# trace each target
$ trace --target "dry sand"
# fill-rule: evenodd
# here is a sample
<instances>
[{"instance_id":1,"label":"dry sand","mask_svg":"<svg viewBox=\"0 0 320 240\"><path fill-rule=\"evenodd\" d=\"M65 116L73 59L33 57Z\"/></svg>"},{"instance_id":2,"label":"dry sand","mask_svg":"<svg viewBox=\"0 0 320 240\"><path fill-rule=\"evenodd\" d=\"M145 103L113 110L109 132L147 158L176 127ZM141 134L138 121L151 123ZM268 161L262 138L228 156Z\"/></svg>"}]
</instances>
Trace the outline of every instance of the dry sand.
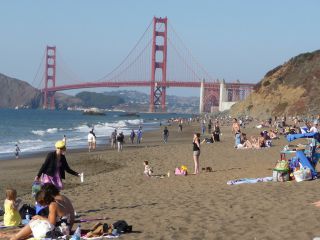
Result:
<instances>
[{"instance_id":1,"label":"dry sand","mask_svg":"<svg viewBox=\"0 0 320 240\"><path fill-rule=\"evenodd\" d=\"M161 143L161 130L145 134L141 145L125 144L123 152L119 153L108 148L89 153L84 151L68 152L67 157L70 166L77 171L85 173L85 182L81 184L79 178L67 174L63 193L72 199L77 213L83 217L108 217L104 222L111 223L123 219L133 226L134 232L120 237L120 239L219 239L311 239L315 236L320 236L319 222L320 216L320 209L315 208L311 203L320 199L319 180L298 183L294 182L245 184L232 186L226 184L229 179L271 176L275 161L280 158L279 150L288 143L283 139L273 141L274 146L269 149L257 150L234 150L230 127L222 127L222 142L202 145L200 160L201 167L211 166L214 171L209 173L203 172L198 175L174 176L173 171L176 166L185 165L193 172L192 148L192 132L199 129L198 123L191 126L185 126L183 132L179 133L177 125L169 127L170 135L168 144ZM0 190L4 199L4 189L9 186L16 188L19 196L28 202L33 203L31 196L31 184L40 166L44 160L45 154L41 156L18 160L0 161ZM156 174L165 174L171 170L170 178L149 178L143 175L143 160L148 160ZM248 135L256 134L260 131L251 127L244 130ZM86 229L94 223L81 224Z\"/></svg>"}]
</instances>

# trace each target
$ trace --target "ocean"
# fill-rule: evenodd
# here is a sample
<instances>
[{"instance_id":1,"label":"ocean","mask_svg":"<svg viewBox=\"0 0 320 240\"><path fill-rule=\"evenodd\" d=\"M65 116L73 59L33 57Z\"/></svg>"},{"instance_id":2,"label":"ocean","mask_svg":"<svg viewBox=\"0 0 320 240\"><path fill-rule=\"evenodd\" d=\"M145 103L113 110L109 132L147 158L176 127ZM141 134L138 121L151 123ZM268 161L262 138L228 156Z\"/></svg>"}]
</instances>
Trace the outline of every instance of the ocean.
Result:
<instances>
[{"instance_id":1,"label":"ocean","mask_svg":"<svg viewBox=\"0 0 320 240\"><path fill-rule=\"evenodd\" d=\"M21 150L20 156L21 156L54 149L54 145L57 140L62 140L64 135L66 135L68 149L77 149L87 147L87 136L89 131L93 128L97 138L97 145L102 144L108 144L111 133L115 129L122 131L126 137L130 134L131 129L137 130L141 126L143 131L148 131L158 129L161 123L165 124L169 118L190 118L191 114L149 113L138 113L138 116L129 116L124 112L118 112L114 111L106 112L106 116L90 115L83 115L81 111L61 111L21 109L17 110L9 109L0 109L0 159L9 159L14 158L15 144L17 144Z\"/></svg>"}]
</instances>

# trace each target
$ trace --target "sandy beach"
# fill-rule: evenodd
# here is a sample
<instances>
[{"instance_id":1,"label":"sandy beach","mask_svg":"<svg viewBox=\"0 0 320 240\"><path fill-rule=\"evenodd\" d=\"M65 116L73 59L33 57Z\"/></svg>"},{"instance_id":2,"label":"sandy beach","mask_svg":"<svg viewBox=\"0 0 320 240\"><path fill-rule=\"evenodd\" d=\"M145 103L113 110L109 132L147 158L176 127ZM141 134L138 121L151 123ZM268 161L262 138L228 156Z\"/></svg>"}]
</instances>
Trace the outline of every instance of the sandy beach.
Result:
<instances>
[{"instance_id":1,"label":"sandy beach","mask_svg":"<svg viewBox=\"0 0 320 240\"><path fill-rule=\"evenodd\" d=\"M238 150L234 148L234 142L230 126L222 126L222 142L201 145L200 167L212 166L213 172L202 172L198 175L174 176L173 172L176 166L187 165L189 172L193 172L192 145L192 133L200 130L199 124L194 123L189 126L185 125L182 134L178 130L178 125L169 126L170 135L168 144L162 143L162 130L146 133L140 145L131 145L127 137L123 152L119 153L115 150L100 147L97 151L89 153L84 150L67 152L68 163L74 170L85 173L85 182L80 184L80 179L68 174L66 175L65 188L62 193L72 199L76 211L82 218L105 217L103 222L112 223L118 220L126 220L133 228L133 233L122 235L119 239L164 239L250 239L254 240L267 239L311 239L316 236L320 236L319 222L320 218L320 211L310 203L320 200L319 180L304 182L275 182L235 185L227 185L228 180L243 178L252 178L272 176L272 169L280 156L280 151L287 143L284 138L274 140L272 148L257 150ZM34 202L31 195L31 187L33 179L44 160L45 153L28 158L22 158L18 160L0 160L0 189L2 196L0 203L2 207L6 187L14 187L18 192L18 196L30 204ZM148 160L155 174L165 174L170 171L170 177L161 178L144 176L143 160ZM259 130L250 125L244 130L249 136L258 134ZM88 228L94 223L82 223L82 228Z\"/></svg>"}]
</instances>

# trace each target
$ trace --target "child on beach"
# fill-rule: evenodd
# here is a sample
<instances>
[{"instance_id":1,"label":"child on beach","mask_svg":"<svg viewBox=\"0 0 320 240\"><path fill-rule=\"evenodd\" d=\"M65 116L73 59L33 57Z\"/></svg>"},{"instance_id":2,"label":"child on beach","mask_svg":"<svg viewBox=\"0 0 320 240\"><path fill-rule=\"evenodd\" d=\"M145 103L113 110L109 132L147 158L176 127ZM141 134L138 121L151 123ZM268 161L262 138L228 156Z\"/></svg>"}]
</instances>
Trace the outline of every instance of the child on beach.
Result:
<instances>
[{"instance_id":1,"label":"child on beach","mask_svg":"<svg viewBox=\"0 0 320 240\"><path fill-rule=\"evenodd\" d=\"M17 209L19 203L16 198L17 197L17 193L15 189L7 189L6 192L6 198L4 202L4 209L5 211L3 221L4 219L4 225L7 226L16 226L20 225L21 221L21 217Z\"/></svg>"},{"instance_id":2,"label":"child on beach","mask_svg":"<svg viewBox=\"0 0 320 240\"><path fill-rule=\"evenodd\" d=\"M149 177L150 177L153 172L152 168L150 167L148 161L144 161L144 167L145 165L144 174Z\"/></svg>"}]
</instances>

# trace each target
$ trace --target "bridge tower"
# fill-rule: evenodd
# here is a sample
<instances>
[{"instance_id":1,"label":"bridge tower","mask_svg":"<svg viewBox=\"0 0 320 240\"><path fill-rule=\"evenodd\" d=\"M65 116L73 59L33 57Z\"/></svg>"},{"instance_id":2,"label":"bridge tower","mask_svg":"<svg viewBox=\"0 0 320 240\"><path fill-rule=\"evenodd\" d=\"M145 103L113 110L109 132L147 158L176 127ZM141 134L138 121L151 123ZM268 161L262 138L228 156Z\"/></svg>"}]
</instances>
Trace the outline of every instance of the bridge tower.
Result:
<instances>
[{"instance_id":1,"label":"bridge tower","mask_svg":"<svg viewBox=\"0 0 320 240\"><path fill-rule=\"evenodd\" d=\"M47 46L46 49L46 53L45 74L45 87L43 90L43 98L44 96L43 103L43 109L55 109L55 103L54 92L50 92L48 91L48 87L55 87L56 79L56 47L54 46Z\"/></svg>"},{"instance_id":2,"label":"bridge tower","mask_svg":"<svg viewBox=\"0 0 320 240\"><path fill-rule=\"evenodd\" d=\"M153 32L152 47L151 74L151 83L150 102L149 111L154 112L161 106L161 111L164 112L166 111L166 78L167 56L167 18L159 18L153 17ZM156 70L160 68L162 72L161 75L161 81L156 81ZM164 31L156 31L157 24L164 24ZM161 56L156 52L162 52L162 58L157 60L157 56L160 58ZM161 43L157 43L157 39L159 39Z\"/></svg>"}]
</instances>

